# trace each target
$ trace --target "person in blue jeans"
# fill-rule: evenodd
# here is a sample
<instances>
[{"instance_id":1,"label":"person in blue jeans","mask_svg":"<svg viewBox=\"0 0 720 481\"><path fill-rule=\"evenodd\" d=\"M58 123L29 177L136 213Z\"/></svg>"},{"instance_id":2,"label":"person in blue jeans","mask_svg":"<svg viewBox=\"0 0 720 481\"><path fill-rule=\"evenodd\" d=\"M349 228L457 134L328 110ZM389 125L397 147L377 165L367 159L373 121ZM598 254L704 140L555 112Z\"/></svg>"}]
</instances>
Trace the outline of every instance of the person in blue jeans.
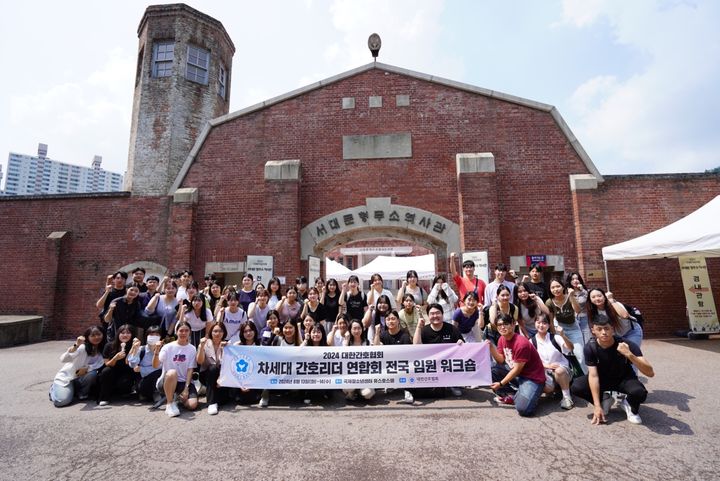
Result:
<instances>
[{"instance_id":1,"label":"person in blue jeans","mask_svg":"<svg viewBox=\"0 0 720 481\"><path fill-rule=\"evenodd\" d=\"M515 334L515 321L513 317L502 312L496 319L496 326L500 335L497 348L491 342L486 340L489 346L491 354L497 364L492 367L492 380L491 389L497 393L495 400L500 406L514 406L521 416L533 416L546 381L545 372L542 361L537 351L525 337Z\"/></svg>"}]
</instances>

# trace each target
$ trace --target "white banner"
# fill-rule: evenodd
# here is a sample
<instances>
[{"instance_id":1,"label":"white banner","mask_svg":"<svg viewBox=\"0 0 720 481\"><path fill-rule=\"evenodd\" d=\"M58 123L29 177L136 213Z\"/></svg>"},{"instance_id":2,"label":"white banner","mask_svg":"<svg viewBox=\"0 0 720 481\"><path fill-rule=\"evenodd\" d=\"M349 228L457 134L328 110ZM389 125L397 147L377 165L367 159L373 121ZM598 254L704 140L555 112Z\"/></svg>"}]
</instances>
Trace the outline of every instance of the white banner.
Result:
<instances>
[{"instance_id":1,"label":"white banner","mask_svg":"<svg viewBox=\"0 0 720 481\"><path fill-rule=\"evenodd\" d=\"M220 376L218 382L221 386L261 389L305 389L420 388L479 385L491 385L491 380L489 348L486 343L467 343L463 344L439 344L350 347L293 347L225 346Z\"/></svg>"},{"instance_id":2,"label":"white banner","mask_svg":"<svg viewBox=\"0 0 720 481\"><path fill-rule=\"evenodd\" d=\"M314 287L316 280L321 277L321 258L313 256L308 256L308 288Z\"/></svg>"},{"instance_id":3,"label":"white banner","mask_svg":"<svg viewBox=\"0 0 720 481\"><path fill-rule=\"evenodd\" d=\"M690 326L690 330L695 333L715 333L720 332L720 326L710 283L705 257L681 256L679 260Z\"/></svg>"},{"instance_id":4,"label":"white banner","mask_svg":"<svg viewBox=\"0 0 720 481\"><path fill-rule=\"evenodd\" d=\"M267 287L268 281L272 278L273 274L274 261L273 256L248 255L246 263L246 271L254 276L254 285L260 282Z\"/></svg>"}]
</instances>

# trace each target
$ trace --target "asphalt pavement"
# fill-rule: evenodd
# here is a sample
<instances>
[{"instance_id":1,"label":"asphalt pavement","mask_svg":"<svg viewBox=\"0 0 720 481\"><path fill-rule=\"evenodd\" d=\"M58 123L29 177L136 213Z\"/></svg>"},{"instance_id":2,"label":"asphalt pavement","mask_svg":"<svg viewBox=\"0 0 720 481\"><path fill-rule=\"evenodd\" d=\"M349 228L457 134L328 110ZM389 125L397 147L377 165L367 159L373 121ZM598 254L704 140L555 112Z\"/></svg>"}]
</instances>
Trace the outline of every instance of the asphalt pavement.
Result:
<instances>
[{"instance_id":1,"label":"asphalt pavement","mask_svg":"<svg viewBox=\"0 0 720 481\"><path fill-rule=\"evenodd\" d=\"M281 480L462 480L469 479L544 480L611 480L720 479L720 418L717 414L720 391L717 369L720 364L720 340L693 341L679 340L645 340L642 351L655 368L656 377L645 381L649 391L648 401L640 410L644 425L631 425L620 410L611 411L607 425L590 425L591 407L580 399L573 410L561 411L557 400L543 399L535 418L520 418L513 409L496 406L490 389L465 390L463 398L419 398L413 407L399 404L402 391L379 395L368 403L346 403L339 394L329 400L320 399L307 407L299 400L273 396L270 407L225 406L217 416L209 416L202 401L200 410L172 419L131 398L121 399L106 408L83 402L55 409L46 393L60 365L59 357L72 340L50 342L0 349L0 364L9 382L0 392L0 480L112 480L116 479Z\"/></svg>"}]
</instances>

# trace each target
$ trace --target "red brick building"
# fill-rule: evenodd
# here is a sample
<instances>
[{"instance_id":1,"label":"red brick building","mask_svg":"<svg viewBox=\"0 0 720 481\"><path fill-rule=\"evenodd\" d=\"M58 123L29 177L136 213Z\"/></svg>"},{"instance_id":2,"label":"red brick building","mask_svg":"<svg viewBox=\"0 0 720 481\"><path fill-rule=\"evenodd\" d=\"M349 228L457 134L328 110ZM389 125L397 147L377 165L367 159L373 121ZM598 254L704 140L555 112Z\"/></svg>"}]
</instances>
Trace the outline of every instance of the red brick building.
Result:
<instances>
[{"instance_id":1,"label":"red brick building","mask_svg":"<svg viewBox=\"0 0 720 481\"><path fill-rule=\"evenodd\" d=\"M2 260L0 313L31 313L45 316L45 337L74 334L97 317L94 304L106 275L124 266L151 263L157 270L190 267L197 274L242 272L248 255L273 255L275 274L289 278L307 273L307 255L322 256L340 246L363 239L395 239L436 253L438 271L446 271L449 252L487 250L491 266L500 261L522 271L528 255L544 255L557 272L581 271L589 286L606 285L600 248L655 230L697 209L720 192L720 176L712 174L602 176L554 107L500 93L383 64L372 63L240 111L212 119L199 133L190 152L163 165L168 177L155 171L159 185L172 185L166 195L153 188L139 188L124 194L6 198L0 201ZM680 269L676 260L609 263L609 280L616 297L643 308L650 323L645 327L648 335L666 335L686 326ZM143 35L139 63L147 62L148 72L138 68L139 82L152 81L152 61L144 57L154 39ZM156 148L160 139L133 131L131 150L143 149L143 138ZM204 92L190 93L189 103L216 101ZM708 258L711 279L720 279L720 263ZM132 151L136 164L128 178L144 176ZM133 129L143 129L143 111L133 122ZM179 119L154 120L153 129L162 129L164 123ZM171 6L192 17L190 7ZM175 115L194 115L194 109L183 109ZM157 155L173 156L177 145ZM222 61L229 74L230 62L225 53ZM201 42L185 35L183 42ZM221 28L202 17L199 21Z\"/></svg>"}]
</instances>

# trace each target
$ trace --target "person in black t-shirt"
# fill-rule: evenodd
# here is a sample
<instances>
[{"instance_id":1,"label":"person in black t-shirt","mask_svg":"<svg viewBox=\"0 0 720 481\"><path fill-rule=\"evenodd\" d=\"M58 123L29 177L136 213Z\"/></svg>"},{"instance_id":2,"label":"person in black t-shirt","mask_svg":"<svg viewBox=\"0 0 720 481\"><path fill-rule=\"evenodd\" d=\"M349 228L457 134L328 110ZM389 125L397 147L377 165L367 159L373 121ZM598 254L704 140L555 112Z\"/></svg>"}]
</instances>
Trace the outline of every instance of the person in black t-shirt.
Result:
<instances>
[{"instance_id":1,"label":"person in black t-shirt","mask_svg":"<svg viewBox=\"0 0 720 481\"><path fill-rule=\"evenodd\" d=\"M575 379L571 387L571 393L594 404L592 424L603 424L614 399L608 390L626 394L626 398L620 400L620 405L626 412L628 421L634 424L641 424L642 420L638 414L640 404L646 400L647 391L637 377L634 367L647 377L654 377L654 371L649 362L645 360L639 347L634 343L615 336L614 329L607 316L601 315L596 317L592 329L594 337L584 346L585 361L589 371L587 375Z\"/></svg>"},{"instance_id":2,"label":"person in black t-shirt","mask_svg":"<svg viewBox=\"0 0 720 481\"><path fill-rule=\"evenodd\" d=\"M374 345L392 345L413 344L407 329L401 328L399 315L397 311L393 310L385 316L385 328L379 326L375 331ZM409 404L414 404L414 396L410 390L404 390L404 398L398 402L402 403Z\"/></svg>"},{"instance_id":3,"label":"person in black t-shirt","mask_svg":"<svg viewBox=\"0 0 720 481\"><path fill-rule=\"evenodd\" d=\"M126 289L125 284L129 275L124 271L118 271L113 274L107 276L106 282L106 286L102 295L96 302L96 307L100 310L99 315L99 319L105 330L104 319L109 307L110 303L114 300L123 296L126 294Z\"/></svg>"},{"instance_id":4,"label":"person in black t-shirt","mask_svg":"<svg viewBox=\"0 0 720 481\"><path fill-rule=\"evenodd\" d=\"M429 318L429 325L426 325L426 321L424 316L420 316L413 339L414 344L454 343L463 344L464 340L458 328L451 324L444 322L443 313L443 309L440 304L434 303L427 306L427 314ZM457 387L450 387L449 389L452 395L457 397L462 395L462 391Z\"/></svg>"},{"instance_id":5,"label":"person in black t-shirt","mask_svg":"<svg viewBox=\"0 0 720 481\"><path fill-rule=\"evenodd\" d=\"M145 279L146 271L143 267L136 267L132 272L132 282L126 287L134 286L138 287L140 293L145 293L149 289L145 283Z\"/></svg>"},{"instance_id":6,"label":"person in black t-shirt","mask_svg":"<svg viewBox=\"0 0 720 481\"><path fill-rule=\"evenodd\" d=\"M529 276L523 276L522 281L523 283L527 283L530 292L535 294L541 298L543 302L547 301L550 297L550 292L547 284L542 279L541 272L542 274L542 268L539 264L533 263L530 267Z\"/></svg>"},{"instance_id":7,"label":"person in black t-shirt","mask_svg":"<svg viewBox=\"0 0 720 481\"><path fill-rule=\"evenodd\" d=\"M426 319L422 315L418 321L413 340L414 344L455 343L463 343L464 341L457 327L451 324L444 322L442 307L438 304L430 304L427 308L427 312L430 324L426 326Z\"/></svg>"},{"instance_id":8,"label":"person in black t-shirt","mask_svg":"<svg viewBox=\"0 0 720 481\"><path fill-rule=\"evenodd\" d=\"M368 307L367 299L364 293L359 288L359 278L355 275L351 275L349 278L347 283L343 283L339 303L342 306L346 306L346 311L350 320L357 319L362 320Z\"/></svg>"}]
</instances>

